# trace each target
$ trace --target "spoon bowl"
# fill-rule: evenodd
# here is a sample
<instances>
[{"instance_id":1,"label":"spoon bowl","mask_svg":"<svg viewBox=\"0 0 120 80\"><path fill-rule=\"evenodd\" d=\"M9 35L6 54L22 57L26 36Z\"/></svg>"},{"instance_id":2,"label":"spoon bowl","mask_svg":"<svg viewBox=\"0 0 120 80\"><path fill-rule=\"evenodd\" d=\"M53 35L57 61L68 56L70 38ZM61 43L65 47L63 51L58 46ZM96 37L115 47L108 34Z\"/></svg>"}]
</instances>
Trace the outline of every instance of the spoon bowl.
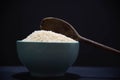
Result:
<instances>
[{"instance_id":1,"label":"spoon bowl","mask_svg":"<svg viewBox=\"0 0 120 80\"><path fill-rule=\"evenodd\" d=\"M72 38L73 39L79 41L78 35L79 35L76 30L72 27L73 26L64 20L58 18L48 17L46 18L44 18L41 22L40 28L44 30L49 30L53 31L57 33L60 33ZM77 35L76 36L76 34L77 34Z\"/></svg>"}]
</instances>

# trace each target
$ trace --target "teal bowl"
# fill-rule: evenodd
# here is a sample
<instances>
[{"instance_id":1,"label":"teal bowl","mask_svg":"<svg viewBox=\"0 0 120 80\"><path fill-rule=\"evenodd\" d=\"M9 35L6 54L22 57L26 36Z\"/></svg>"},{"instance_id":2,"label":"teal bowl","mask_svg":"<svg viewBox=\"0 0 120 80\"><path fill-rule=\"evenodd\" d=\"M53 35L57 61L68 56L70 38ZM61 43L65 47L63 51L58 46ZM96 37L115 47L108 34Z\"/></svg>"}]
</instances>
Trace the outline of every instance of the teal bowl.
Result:
<instances>
[{"instance_id":1,"label":"teal bowl","mask_svg":"<svg viewBox=\"0 0 120 80\"><path fill-rule=\"evenodd\" d=\"M44 42L28 42L20 41L20 40L16 42L17 44L17 49L18 57L23 65L25 65L29 71L32 76L46 77L53 76L60 76L64 75L64 74L70 66L74 65L73 64L76 60L78 56L79 46L79 42L67 43L51 42L52 43Z\"/></svg>"}]
</instances>

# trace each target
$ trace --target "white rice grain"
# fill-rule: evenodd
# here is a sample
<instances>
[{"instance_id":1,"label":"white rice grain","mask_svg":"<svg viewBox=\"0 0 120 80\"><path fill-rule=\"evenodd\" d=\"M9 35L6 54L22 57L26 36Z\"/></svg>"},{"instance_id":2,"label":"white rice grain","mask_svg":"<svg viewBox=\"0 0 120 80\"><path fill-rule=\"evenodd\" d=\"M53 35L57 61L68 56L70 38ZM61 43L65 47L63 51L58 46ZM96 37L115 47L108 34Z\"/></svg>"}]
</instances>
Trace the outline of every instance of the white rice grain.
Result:
<instances>
[{"instance_id":1,"label":"white rice grain","mask_svg":"<svg viewBox=\"0 0 120 80\"><path fill-rule=\"evenodd\" d=\"M76 42L78 41L74 40L73 39L62 34L57 33L50 31L40 30L35 31L33 32L24 39L21 41L34 42Z\"/></svg>"}]
</instances>

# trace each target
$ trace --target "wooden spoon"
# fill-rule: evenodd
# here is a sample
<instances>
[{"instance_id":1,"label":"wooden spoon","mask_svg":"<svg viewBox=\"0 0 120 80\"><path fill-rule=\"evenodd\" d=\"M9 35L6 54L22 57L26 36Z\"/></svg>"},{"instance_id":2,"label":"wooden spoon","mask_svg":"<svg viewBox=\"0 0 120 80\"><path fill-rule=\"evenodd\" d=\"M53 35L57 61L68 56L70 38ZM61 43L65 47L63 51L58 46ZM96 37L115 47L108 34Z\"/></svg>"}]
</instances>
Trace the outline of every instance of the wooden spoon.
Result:
<instances>
[{"instance_id":1,"label":"wooden spoon","mask_svg":"<svg viewBox=\"0 0 120 80\"><path fill-rule=\"evenodd\" d=\"M70 37L75 40L83 42L96 47L99 48L112 52L116 53L120 53L120 51L116 49L109 47L100 43L94 41L81 36L82 35L78 35L80 34L73 28L73 26L64 20L58 18L52 17L48 17L44 18L41 22L40 27L42 30L50 30L57 33L60 33L69 37Z\"/></svg>"}]
</instances>

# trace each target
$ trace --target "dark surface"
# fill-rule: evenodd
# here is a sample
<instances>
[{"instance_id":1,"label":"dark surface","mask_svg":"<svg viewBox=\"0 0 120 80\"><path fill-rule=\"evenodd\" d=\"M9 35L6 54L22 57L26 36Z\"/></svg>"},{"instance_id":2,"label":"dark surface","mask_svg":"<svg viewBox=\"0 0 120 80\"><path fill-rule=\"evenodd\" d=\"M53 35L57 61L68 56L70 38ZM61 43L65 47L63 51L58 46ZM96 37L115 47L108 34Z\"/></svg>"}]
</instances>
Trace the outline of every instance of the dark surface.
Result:
<instances>
[{"instance_id":1,"label":"dark surface","mask_svg":"<svg viewBox=\"0 0 120 80\"><path fill-rule=\"evenodd\" d=\"M42 19L45 17L51 16L60 18L65 20L72 24L75 28L80 34L80 35L85 37L91 39L109 46L120 50L120 28L119 30L120 24L120 1L118 0L2 0L0 4L1 10L1 16L0 14L1 19L0 32L1 39L0 60L0 65L21 65L18 58L16 50L16 40L19 40L24 38L30 34L32 32L39 29L40 21ZM120 66L120 55L116 55L87 45L82 43L81 42L79 55L75 65L84 66Z\"/></svg>"},{"instance_id":2,"label":"dark surface","mask_svg":"<svg viewBox=\"0 0 120 80\"><path fill-rule=\"evenodd\" d=\"M120 68L116 67L70 67L67 72L66 72L64 76L54 77L35 77L31 76L29 72L25 67L21 66L3 66L5 67L0 67L0 80L120 80Z\"/></svg>"}]
</instances>

